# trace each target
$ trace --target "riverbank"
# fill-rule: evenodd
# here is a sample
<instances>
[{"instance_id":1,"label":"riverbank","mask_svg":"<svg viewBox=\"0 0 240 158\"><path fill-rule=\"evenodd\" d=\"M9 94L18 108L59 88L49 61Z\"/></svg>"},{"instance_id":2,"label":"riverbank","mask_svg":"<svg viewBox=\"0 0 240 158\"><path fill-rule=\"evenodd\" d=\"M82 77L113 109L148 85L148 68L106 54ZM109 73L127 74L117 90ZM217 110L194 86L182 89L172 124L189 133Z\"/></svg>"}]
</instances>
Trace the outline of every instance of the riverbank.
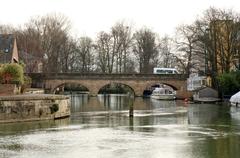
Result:
<instances>
[{"instance_id":1,"label":"riverbank","mask_svg":"<svg viewBox=\"0 0 240 158\"><path fill-rule=\"evenodd\" d=\"M70 116L70 100L68 96L61 95L39 94L25 94L23 95L22 95L0 96L0 123L16 122L31 121L45 120L52 119L56 119Z\"/></svg>"}]
</instances>

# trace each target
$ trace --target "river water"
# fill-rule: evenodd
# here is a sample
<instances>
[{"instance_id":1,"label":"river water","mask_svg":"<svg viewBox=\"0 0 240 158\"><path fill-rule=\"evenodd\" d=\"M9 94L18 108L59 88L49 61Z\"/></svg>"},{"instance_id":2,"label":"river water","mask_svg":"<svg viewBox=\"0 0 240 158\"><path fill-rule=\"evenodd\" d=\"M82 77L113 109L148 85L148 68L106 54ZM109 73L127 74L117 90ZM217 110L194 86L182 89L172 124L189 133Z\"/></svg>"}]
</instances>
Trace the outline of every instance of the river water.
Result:
<instances>
[{"instance_id":1,"label":"river water","mask_svg":"<svg viewBox=\"0 0 240 158\"><path fill-rule=\"evenodd\" d=\"M126 96L115 95L107 96L89 97L82 95L71 96L72 102L72 114L70 118L52 121L31 122L4 124L0 124L0 158L6 158L10 157L19 158L77 158L81 157L86 158L112 158L116 157L123 158L240 158L240 108L230 107L226 105L206 104L187 104L182 101L162 101L139 98L134 99ZM134 118L129 118L129 105L134 105Z\"/></svg>"}]
</instances>

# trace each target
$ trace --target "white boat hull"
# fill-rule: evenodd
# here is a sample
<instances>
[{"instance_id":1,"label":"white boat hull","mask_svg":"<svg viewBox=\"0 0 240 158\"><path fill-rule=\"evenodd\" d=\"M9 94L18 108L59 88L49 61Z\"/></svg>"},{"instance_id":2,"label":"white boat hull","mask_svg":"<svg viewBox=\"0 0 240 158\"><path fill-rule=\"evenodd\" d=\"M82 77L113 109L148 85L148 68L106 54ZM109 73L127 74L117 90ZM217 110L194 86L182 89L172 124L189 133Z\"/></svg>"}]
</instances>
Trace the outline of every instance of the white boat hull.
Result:
<instances>
[{"instance_id":1,"label":"white boat hull","mask_svg":"<svg viewBox=\"0 0 240 158\"><path fill-rule=\"evenodd\" d=\"M240 106L240 103L234 102L230 102L231 106L236 106L236 107Z\"/></svg>"},{"instance_id":2,"label":"white boat hull","mask_svg":"<svg viewBox=\"0 0 240 158\"><path fill-rule=\"evenodd\" d=\"M153 99L162 100L175 100L176 98L176 96L174 95L169 95L171 94L167 95L151 95L152 100Z\"/></svg>"},{"instance_id":3,"label":"white boat hull","mask_svg":"<svg viewBox=\"0 0 240 158\"><path fill-rule=\"evenodd\" d=\"M239 92L235 94L232 96L231 95L230 102L233 107L234 106L240 106L240 90Z\"/></svg>"}]
</instances>

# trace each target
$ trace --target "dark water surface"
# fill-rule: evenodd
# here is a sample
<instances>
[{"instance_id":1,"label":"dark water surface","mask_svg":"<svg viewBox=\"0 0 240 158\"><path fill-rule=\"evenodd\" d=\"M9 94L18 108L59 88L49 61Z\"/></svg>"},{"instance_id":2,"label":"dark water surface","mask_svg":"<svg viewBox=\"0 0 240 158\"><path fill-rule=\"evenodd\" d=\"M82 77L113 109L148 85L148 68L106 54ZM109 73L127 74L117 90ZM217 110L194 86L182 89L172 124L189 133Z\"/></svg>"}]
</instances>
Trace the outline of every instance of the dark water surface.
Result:
<instances>
[{"instance_id":1,"label":"dark water surface","mask_svg":"<svg viewBox=\"0 0 240 158\"><path fill-rule=\"evenodd\" d=\"M240 158L240 109L225 105L205 104L186 104L182 101L162 101L138 98L133 99L126 96L114 95L107 97L100 96L91 98L81 95L72 96L72 114L71 118L52 121L31 122L6 124L0 124L0 158L6 158L10 157L23 158L77 158L81 157L86 158L112 158L116 157L125 158ZM129 118L129 105L134 104L134 118Z\"/></svg>"}]
</instances>

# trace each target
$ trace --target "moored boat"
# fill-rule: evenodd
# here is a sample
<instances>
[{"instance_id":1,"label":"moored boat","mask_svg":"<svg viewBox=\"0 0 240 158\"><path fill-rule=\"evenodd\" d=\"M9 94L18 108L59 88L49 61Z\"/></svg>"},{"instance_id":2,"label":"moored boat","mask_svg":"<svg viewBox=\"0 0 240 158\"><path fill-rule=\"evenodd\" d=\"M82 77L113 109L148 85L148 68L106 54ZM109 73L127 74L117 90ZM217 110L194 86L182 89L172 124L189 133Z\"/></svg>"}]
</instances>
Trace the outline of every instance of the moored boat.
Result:
<instances>
[{"instance_id":1,"label":"moored boat","mask_svg":"<svg viewBox=\"0 0 240 158\"><path fill-rule=\"evenodd\" d=\"M163 100L172 100L176 99L176 93L175 91L168 88L155 88L152 93L150 97L154 99Z\"/></svg>"},{"instance_id":2,"label":"moored boat","mask_svg":"<svg viewBox=\"0 0 240 158\"><path fill-rule=\"evenodd\" d=\"M240 90L239 92L235 94L232 96L231 95L230 101L231 105L235 106L239 106L240 104Z\"/></svg>"}]
</instances>

